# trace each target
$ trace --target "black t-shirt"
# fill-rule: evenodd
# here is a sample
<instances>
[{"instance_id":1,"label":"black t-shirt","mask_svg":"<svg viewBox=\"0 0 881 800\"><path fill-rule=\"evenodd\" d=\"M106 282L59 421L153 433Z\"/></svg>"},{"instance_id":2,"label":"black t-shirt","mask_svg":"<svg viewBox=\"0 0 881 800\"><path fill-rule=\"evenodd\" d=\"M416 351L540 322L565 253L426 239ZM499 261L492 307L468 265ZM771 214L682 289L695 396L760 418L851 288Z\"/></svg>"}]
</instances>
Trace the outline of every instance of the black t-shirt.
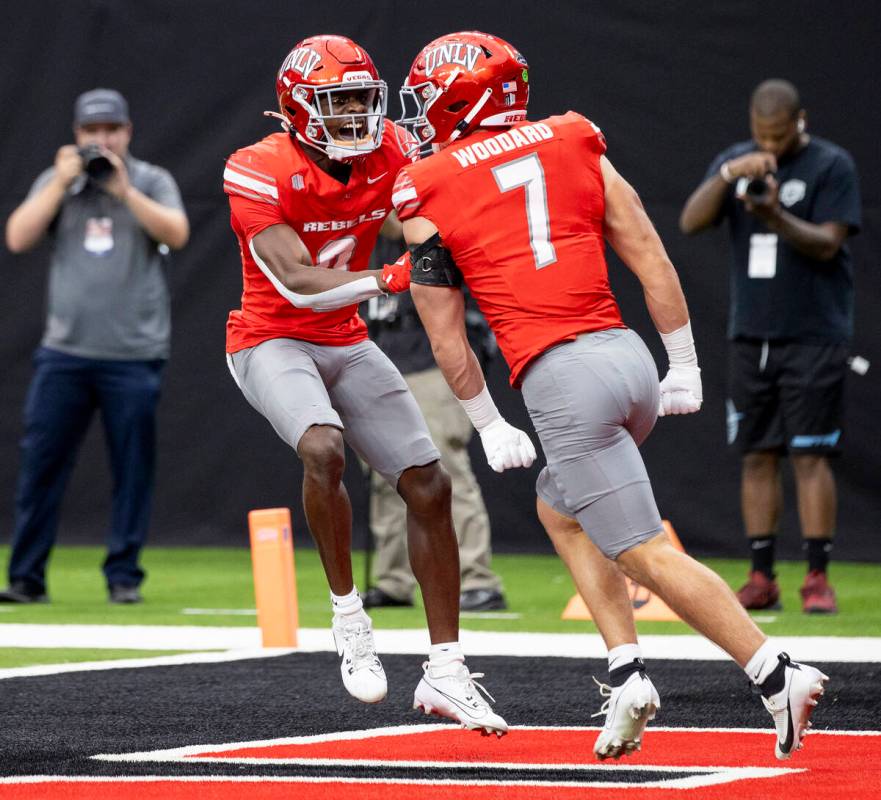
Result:
<instances>
[{"instance_id":1,"label":"black t-shirt","mask_svg":"<svg viewBox=\"0 0 881 800\"><path fill-rule=\"evenodd\" d=\"M853 269L850 250L844 243L833 260L822 262L804 256L779 236L775 238L758 218L746 211L742 202L736 198L739 180L729 190L716 222L728 219L732 242L732 266L730 284L729 338L746 338L811 342L848 342L853 336ZM860 230L861 216L858 181L853 160L846 150L812 135L808 144L793 155L779 161L776 178L779 185L781 206L795 216L813 223L837 222L848 225L850 235ZM716 175L724 162L758 149L752 140L730 146L712 162L705 178Z\"/></svg>"}]
</instances>

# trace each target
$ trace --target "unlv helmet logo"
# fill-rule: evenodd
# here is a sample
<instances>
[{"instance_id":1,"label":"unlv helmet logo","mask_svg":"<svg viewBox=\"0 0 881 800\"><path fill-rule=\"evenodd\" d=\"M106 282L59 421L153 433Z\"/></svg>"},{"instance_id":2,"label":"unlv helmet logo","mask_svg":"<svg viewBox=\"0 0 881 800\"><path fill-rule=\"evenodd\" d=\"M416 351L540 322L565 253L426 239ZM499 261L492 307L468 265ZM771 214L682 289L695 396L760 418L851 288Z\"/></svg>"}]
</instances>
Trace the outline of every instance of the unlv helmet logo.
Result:
<instances>
[{"instance_id":1,"label":"unlv helmet logo","mask_svg":"<svg viewBox=\"0 0 881 800\"><path fill-rule=\"evenodd\" d=\"M458 43L446 43L427 52L425 58L425 73L426 77L430 76L436 69L445 64L458 64L473 72L481 49L477 45Z\"/></svg>"},{"instance_id":2,"label":"unlv helmet logo","mask_svg":"<svg viewBox=\"0 0 881 800\"><path fill-rule=\"evenodd\" d=\"M305 80L320 62L321 58L320 54L307 47L293 49L281 66L279 73L279 79L288 70L299 72Z\"/></svg>"}]
</instances>

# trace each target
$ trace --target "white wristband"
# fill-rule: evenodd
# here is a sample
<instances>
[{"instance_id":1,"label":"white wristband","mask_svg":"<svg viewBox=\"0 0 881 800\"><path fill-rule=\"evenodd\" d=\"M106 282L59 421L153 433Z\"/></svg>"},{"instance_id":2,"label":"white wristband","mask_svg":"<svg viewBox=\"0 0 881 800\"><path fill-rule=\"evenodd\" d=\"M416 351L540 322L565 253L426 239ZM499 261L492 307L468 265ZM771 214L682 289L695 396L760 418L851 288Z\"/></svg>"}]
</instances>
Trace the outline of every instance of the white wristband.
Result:
<instances>
[{"instance_id":1,"label":"white wristband","mask_svg":"<svg viewBox=\"0 0 881 800\"><path fill-rule=\"evenodd\" d=\"M488 390L485 383L482 391L474 397L468 400L458 399L475 428L479 433L491 423L502 418Z\"/></svg>"},{"instance_id":2,"label":"white wristband","mask_svg":"<svg viewBox=\"0 0 881 800\"><path fill-rule=\"evenodd\" d=\"M728 184L733 183L737 178L731 173L730 168L728 161L722 163L720 168L719 173L723 180Z\"/></svg>"},{"instance_id":3,"label":"white wristband","mask_svg":"<svg viewBox=\"0 0 881 800\"><path fill-rule=\"evenodd\" d=\"M667 352L670 366L676 366L697 367L698 365L690 321L683 326L676 330L669 333L658 332Z\"/></svg>"}]
</instances>

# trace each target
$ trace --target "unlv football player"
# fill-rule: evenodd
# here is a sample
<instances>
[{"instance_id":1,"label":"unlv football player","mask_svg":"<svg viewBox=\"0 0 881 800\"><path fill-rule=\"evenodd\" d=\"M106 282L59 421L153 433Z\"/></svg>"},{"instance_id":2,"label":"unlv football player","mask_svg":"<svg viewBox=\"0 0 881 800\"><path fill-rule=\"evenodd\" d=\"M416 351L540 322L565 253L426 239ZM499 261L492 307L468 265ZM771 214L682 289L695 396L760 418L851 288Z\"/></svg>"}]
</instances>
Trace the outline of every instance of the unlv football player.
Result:
<instances>
[{"instance_id":1,"label":"unlv football player","mask_svg":"<svg viewBox=\"0 0 881 800\"><path fill-rule=\"evenodd\" d=\"M243 394L297 453L304 465L303 506L330 586L333 614L332 627L347 691L366 703L378 702L386 696L388 682L376 652L371 624L353 581L351 561L351 507L343 481L345 441L398 491L408 507L408 540L412 569L422 589L432 646L428 663L445 675L445 692L462 701L451 710L436 708L475 729L504 734L505 721L489 709L474 686L458 641L459 566L456 540L451 521L450 485L421 413L398 370L368 338L356 304L379 293L404 291L409 284L409 256L379 270L365 270L382 223L391 211L391 194L398 169L408 161L397 146L392 123L385 119L386 89L366 51L350 40L339 36L314 36L299 42L281 64L276 85L283 130L236 152L228 159L223 179L243 263L242 308L231 312L226 330L229 367Z\"/></svg>"},{"instance_id":2,"label":"unlv football player","mask_svg":"<svg viewBox=\"0 0 881 800\"><path fill-rule=\"evenodd\" d=\"M731 655L759 688L778 731L776 754L782 760L798 748L827 678L816 669L791 661L758 630L726 584L717 575L672 546L663 529L639 448L660 415L696 413L702 402L700 374L685 300L675 271L633 188L619 175L606 156L606 142L598 127L575 111L530 123L526 118L530 76L525 58L506 41L475 31L436 38L417 55L401 93L404 112L399 122L414 137L402 149L437 152L401 170L393 198L412 255L412 294L442 371L487 445L499 418L465 334L460 282L465 281L493 329L540 438L548 462L537 483L539 515L579 587L599 583L608 587L601 611L627 619L607 646L626 657L610 664L610 686L604 686L606 723L594 747L599 758L637 749L643 729L660 703L640 658L629 610L622 605L622 572L666 601L679 615ZM606 239L642 283L648 309L669 355L669 372L660 383L652 356L638 335L625 326L609 285L604 252ZM611 561L601 568L591 556L594 546ZM487 450L491 465L505 468L504 456Z\"/></svg>"}]
</instances>

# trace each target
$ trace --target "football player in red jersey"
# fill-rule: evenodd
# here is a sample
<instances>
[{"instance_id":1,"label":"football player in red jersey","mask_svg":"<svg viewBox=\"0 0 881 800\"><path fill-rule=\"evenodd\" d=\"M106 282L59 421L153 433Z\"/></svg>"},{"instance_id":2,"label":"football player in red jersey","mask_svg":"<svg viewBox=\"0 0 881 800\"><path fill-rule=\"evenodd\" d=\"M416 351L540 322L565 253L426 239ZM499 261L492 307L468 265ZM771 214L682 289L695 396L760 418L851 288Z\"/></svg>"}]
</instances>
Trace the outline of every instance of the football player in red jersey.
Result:
<instances>
[{"instance_id":1,"label":"football player in red jersey","mask_svg":"<svg viewBox=\"0 0 881 800\"><path fill-rule=\"evenodd\" d=\"M309 528L316 542L331 591L333 635L341 658L342 681L351 695L367 703L378 702L386 696L387 680L375 648L372 626L353 581L351 561L351 506L343 483L344 441L395 487L407 505L409 554L423 596L431 641L428 665L448 676L446 693L461 703L437 701L433 708L472 728L504 734L506 722L491 710L475 687L458 642L459 573L457 543L451 520L450 485L419 409L397 369L369 339L356 307L360 301L387 292L402 292L409 284L409 256L378 271L365 269L380 228L391 210L391 194L397 172L408 161L397 145L392 123L385 119L386 88L365 50L341 36L314 36L298 43L282 64L276 79L282 131L235 152L228 160L223 178L243 262L242 307L230 313L227 329L228 366L244 395L296 452L304 464L303 503ZM522 434L509 426L509 440Z\"/></svg>"},{"instance_id":2,"label":"football player in red jersey","mask_svg":"<svg viewBox=\"0 0 881 800\"><path fill-rule=\"evenodd\" d=\"M476 31L439 37L417 55L401 94L405 114L399 121L416 140L404 149L436 152L401 170L393 197L412 257L411 291L441 369L483 438L499 416L465 335L460 281L465 281L493 329L538 433L548 462L537 483L539 514L579 587L594 581L590 547L571 538L580 525L598 549L625 574L660 596L685 620L731 655L759 688L777 729L776 756L786 759L800 744L827 677L813 667L792 662L753 623L726 584L713 572L671 546L664 533L638 446L651 431L658 415L696 413L702 402L701 381L686 304L676 272L635 191L612 167L600 129L576 112L527 123L528 67L522 55L507 42ZM598 756L627 752L658 703L639 657L610 671L606 725L594 746ZM642 284L648 308L669 356L669 371L661 383L650 354L638 335L625 327L608 282L603 241L607 240ZM611 565L596 577L611 592L606 612L620 595ZM638 657L635 633L625 645Z\"/></svg>"}]
</instances>

